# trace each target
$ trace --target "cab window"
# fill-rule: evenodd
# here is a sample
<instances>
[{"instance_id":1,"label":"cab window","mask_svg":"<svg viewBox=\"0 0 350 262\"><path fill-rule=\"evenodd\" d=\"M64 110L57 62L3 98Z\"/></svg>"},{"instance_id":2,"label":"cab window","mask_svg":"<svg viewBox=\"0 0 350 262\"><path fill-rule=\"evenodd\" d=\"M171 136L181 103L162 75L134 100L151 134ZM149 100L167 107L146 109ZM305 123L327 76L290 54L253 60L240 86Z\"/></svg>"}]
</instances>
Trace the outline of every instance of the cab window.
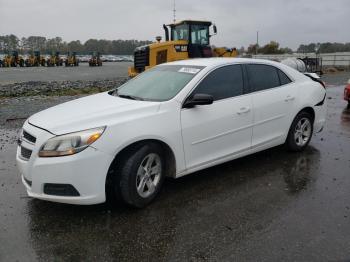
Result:
<instances>
[{"instance_id":1,"label":"cab window","mask_svg":"<svg viewBox=\"0 0 350 262\"><path fill-rule=\"evenodd\" d=\"M183 25L178 25L173 28L172 31L172 40L176 41L179 40L189 40L189 26L185 24L181 24Z\"/></svg>"},{"instance_id":2,"label":"cab window","mask_svg":"<svg viewBox=\"0 0 350 262\"><path fill-rule=\"evenodd\" d=\"M204 45L208 45L209 43L209 29L207 25L192 25L191 28L191 43L193 44Z\"/></svg>"},{"instance_id":3,"label":"cab window","mask_svg":"<svg viewBox=\"0 0 350 262\"><path fill-rule=\"evenodd\" d=\"M225 66L217 69L210 73L201 81L192 94L192 96L195 94L207 94L212 95L215 101L236 96L243 95L243 86L244 88L242 69L240 65L228 65L230 66Z\"/></svg>"}]
</instances>

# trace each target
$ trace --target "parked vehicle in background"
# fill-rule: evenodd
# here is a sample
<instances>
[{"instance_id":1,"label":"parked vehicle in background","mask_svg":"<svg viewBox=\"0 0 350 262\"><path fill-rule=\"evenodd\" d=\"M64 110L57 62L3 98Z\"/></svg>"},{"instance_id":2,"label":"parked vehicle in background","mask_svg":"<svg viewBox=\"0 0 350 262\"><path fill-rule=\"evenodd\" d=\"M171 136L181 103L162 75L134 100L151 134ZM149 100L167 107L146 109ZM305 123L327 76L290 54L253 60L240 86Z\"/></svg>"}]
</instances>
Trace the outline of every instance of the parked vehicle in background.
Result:
<instances>
[{"instance_id":1,"label":"parked vehicle in background","mask_svg":"<svg viewBox=\"0 0 350 262\"><path fill-rule=\"evenodd\" d=\"M65 66L79 66L79 60L76 55L76 52L72 52L71 54L69 51L65 60Z\"/></svg>"},{"instance_id":2,"label":"parked vehicle in background","mask_svg":"<svg viewBox=\"0 0 350 262\"><path fill-rule=\"evenodd\" d=\"M166 176L177 178L199 170L279 145L284 144L290 151L302 151L309 143L313 133L321 131L325 123L326 103L326 91L323 84L283 64L264 60L219 58L203 59L179 61L160 65L148 70L115 90L82 98L47 109L32 116L25 122L20 136L16 159L25 186L29 196L45 200L75 204L94 204L103 202L108 198L119 198L131 206L143 207L150 203L158 193Z\"/></svg>"},{"instance_id":3,"label":"parked vehicle in background","mask_svg":"<svg viewBox=\"0 0 350 262\"><path fill-rule=\"evenodd\" d=\"M25 60L25 64L27 67L40 66L45 66L46 62L44 57L42 55L41 57L40 51L34 51L34 53L30 54L28 58Z\"/></svg>"},{"instance_id":4,"label":"parked vehicle in background","mask_svg":"<svg viewBox=\"0 0 350 262\"><path fill-rule=\"evenodd\" d=\"M79 59L79 63L82 62L82 63L89 62L90 58L90 56L84 55L80 55L76 57Z\"/></svg>"},{"instance_id":5,"label":"parked vehicle in background","mask_svg":"<svg viewBox=\"0 0 350 262\"><path fill-rule=\"evenodd\" d=\"M102 66L102 61L100 57L100 53L98 52L93 52L91 57L89 61L89 66Z\"/></svg>"},{"instance_id":6,"label":"parked vehicle in background","mask_svg":"<svg viewBox=\"0 0 350 262\"><path fill-rule=\"evenodd\" d=\"M54 52L47 58L46 62L48 67L55 66L62 66L63 64L63 60L60 56L60 53L58 52Z\"/></svg>"},{"instance_id":7,"label":"parked vehicle in background","mask_svg":"<svg viewBox=\"0 0 350 262\"><path fill-rule=\"evenodd\" d=\"M348 103L348 108L350 108L350 78L348 81L348 85L345 87L344 92L344 101L345 99Z\"/></svg>"},{"instance_id":8,"label":"parked vehicle in background","mask_svg":"<svg viewBox=\"0 0 350 262\"><path fill-rule=\"evenodd\" d=\"M23 67L24 65L24 59L18 53L18 51L13 51L11 55L9 54L6 55L1 63L3 67L16 67L18 66Z\"/></svg>"}]
</instances>

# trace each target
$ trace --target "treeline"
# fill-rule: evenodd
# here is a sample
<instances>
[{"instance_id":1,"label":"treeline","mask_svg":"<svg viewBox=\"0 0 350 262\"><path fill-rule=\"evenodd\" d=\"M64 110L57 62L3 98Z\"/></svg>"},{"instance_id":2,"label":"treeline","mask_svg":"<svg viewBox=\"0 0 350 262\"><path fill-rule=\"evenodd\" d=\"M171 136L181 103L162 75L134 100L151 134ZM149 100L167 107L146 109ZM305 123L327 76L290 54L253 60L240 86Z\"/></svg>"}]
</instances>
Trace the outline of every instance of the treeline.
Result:
<instances>
[{"instance_id":1,"label":"treeline","mask_svg":"<svg viewBox=\"0 0 350 262\"><path fill-rule=\"evenodd\" d=\"M90 39L83 43L78 40L69 42L63 41L61 37L49 38L41 36L32 36L19 38L12 34L8 35L0 36L0 53L7 53L16 50L23 54L38 50L44 54L50 54L51 52L58 51L62 53L72 52L74 51L80 54L89 54L94 51L98 51L102 54L127 55L131 55L136 47L153 43L150 41L128 40L118 40ZM311 53L316 52L323 53L346 52L350 52L350 43L333 43L328 42L324 43L319 43L301 44L296 51L300 53ZM259 46L256 44L252 44L246 49L242 47L238 49L239 53L257 54L284 54L293 53L293 50L287 47L281 48L278 42L274 41L269 41L271 42L263 46Z\"/></svg>"},{"instance_id":2,"label":"treeline","mask_svg":"<svg viewBox=\"0 0 350 262\"><path fill-rule=\"evenodd\" d=\"M289 54L293 53L292 49L291 49L287 47L286 48L282 48L280 47L278 42L274 41L269 41L271 42L261 47L256 44L254 44L250 45L246 51L249 54L254 54L258 53L259 54Z\"/></svg>"},{"instance_id":3,"label":"treeline","mask_svg":"<svg viewBox=\"0 0 350 262\"><path fill-rule=\"evenodd\" d=\"M350 52L350 43L333 43L327 42L325 43L311 43L307 45L303 44L302 44L298 47L297 52L302 53L309 53L314 52L325 53L344 52Z\"/></svg>"},{"instance_id":4,"label":"treeline","mask_svg":"<svg viewBox=\"0 0 350 262\"><path fill-rule=\"evenodd\" d=\"M79 54L89 54L94 51L98 51L102 54L127 55L131 55L136 47L151 43L151 41L127 40L104 40L90 39L83 43L78 40L69 42L63 41L61 37L57 37L48 39L46 37L38 36L32 36L19 38L12 34L8 35L0 36L0 53L8 53L15 50L19 51L22 54L29 53L37 50L44 54L50 54L51 52L58 51L62 53L72 52L76 52Z\"/></svg>"},{"instance_id":5,"label":"treeline","mask_svg":"<svg viewBox=\"0 0 350 262\"><path fill-rule=\"evenodd\" d=\"M316 53L314 52L323 53L348 52L350 52L350 43L333 43L328 42L324 43L311 43L306 45L302 43L295 52L302 53ZM251 44L246 51L242 46L241 51L245 50L244 51L249 54L256 54L254 53L263 54L289 54L293 53L293 50L287 47L283 48L280 47L278 42L274 41L269 41L271 42L261 47L255 44Z\"/></svg>"}]
</instances>

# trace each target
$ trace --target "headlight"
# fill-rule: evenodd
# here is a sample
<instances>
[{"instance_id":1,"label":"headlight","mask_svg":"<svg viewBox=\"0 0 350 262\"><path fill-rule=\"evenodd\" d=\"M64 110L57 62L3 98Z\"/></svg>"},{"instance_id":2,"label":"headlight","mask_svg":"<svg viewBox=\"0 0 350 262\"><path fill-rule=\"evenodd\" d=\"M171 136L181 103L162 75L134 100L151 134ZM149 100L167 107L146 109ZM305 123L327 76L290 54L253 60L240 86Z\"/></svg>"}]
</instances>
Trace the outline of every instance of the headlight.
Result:
<instances>
[{"instance_id":1,"label":"headlight","mask_svg":"<svg viewBox=\"0 0 350 262\"><path fill-rule=\"evenodd\" d=\"M101 137L106 127L101 127L77 132L71 133L64 135L57 136L50 139L42 146L39 152L39 157L52 157L72 155L80 152L85 149L94 142Z\"/></svg>"}]
</instances>

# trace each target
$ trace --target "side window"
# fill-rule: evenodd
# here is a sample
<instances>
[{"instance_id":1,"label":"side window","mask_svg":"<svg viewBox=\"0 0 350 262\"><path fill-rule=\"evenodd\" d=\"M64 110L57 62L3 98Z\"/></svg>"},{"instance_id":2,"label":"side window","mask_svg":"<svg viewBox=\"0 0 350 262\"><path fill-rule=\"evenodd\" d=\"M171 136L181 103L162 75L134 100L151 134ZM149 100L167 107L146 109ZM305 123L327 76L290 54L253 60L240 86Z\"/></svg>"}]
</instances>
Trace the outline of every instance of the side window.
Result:
<instances>
[{"instance_id":1,"label":"side window","mask_svg":"<svg viewBox=\"0 0 350 262\"><path fill-rule=\"evenodd\" d=\"M283 72L281 70L277 69L280 80L281 85L284 85L292 82L288 76Z\"/></svg>"},{"instance_id":2,"label":"side window","mask_svg":"<svg viewBox=\"0 0 350 262\"><path fill-rule=\"evenodd\" d=\"M213 96L214 101L244 94L243 93L243 80L242 69L240 65L228 65L230 66L225 66L217 69L212 72L201 81L192 94L192 95L197 94L208 94Z\"/></svg>"},{"instance_id":3,"label":"side window","mask_svg":"<svg viewBox=\"0 0 350 262\"><path fill-rule=\"evenodd\" d=\"M280 82L278 74L276 68L272 66L259 64L249 64L246 66L248 73L248 77L250 85L252 92L257 91L268 89L275 87L280 86Z\"/></svg>"}]
</instances>

